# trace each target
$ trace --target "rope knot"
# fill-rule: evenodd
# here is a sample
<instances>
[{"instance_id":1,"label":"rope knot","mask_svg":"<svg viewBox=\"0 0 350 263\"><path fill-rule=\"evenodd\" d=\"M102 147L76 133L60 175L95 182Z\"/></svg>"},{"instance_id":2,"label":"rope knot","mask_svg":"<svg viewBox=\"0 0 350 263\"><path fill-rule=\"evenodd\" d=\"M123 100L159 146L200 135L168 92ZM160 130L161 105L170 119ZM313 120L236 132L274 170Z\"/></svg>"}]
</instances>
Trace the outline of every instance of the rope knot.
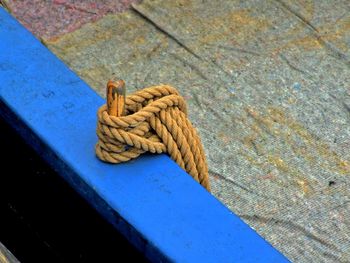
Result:
<instances>
[{"instance_id":1,"label":"rope knot","mask_svg":"<svg viewBox=\"0 0 350 263\"><path fill-rule=\"evenodd\" d=\"M183 169L187 171L195 180L201 184L208 190L210 190L208 175L208 171L204 151L199 137L187 117L187 110L186 103L175 88L167 85L148 87L126 97L125 102L124 116L113 116L108 109L109 103L100 107L98 111L98 118L97 131L98 141L96 145L96 155L103 161L111 163L119 163L128 161L137 157L144 152L159 153L168 153L173 160Z\"/></svg>"}]
</instances>

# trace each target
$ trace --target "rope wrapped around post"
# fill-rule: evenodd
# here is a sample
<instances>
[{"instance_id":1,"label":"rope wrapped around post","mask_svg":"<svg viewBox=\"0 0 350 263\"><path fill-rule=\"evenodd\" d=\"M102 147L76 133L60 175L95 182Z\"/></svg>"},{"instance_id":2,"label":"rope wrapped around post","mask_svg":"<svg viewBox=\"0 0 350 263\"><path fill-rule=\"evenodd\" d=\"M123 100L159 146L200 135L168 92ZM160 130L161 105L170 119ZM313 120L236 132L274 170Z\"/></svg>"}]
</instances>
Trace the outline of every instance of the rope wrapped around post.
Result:
<instances>
[{"instance_id":1,"label":"rope wrapped around post","mask_svg":"<svg viewBox=\"0 0 350 263\"><path fill-rule=\"evenodd\" d=\"M130 95L125 98L124 116L113 116L108 109L108 105L101 106L98 111L98 118L97 131L98 141L96 145L96 154L100 160L111 163L119 163L128 161L137 157L144 152L159 153L168 153L173 160L183 169L187 171L192 177L210 192L210 185L208 175L208 169L202 144L198 135L195 129L187 118L187 110L186 103L175 88L167 85L160 85L146 88Z\"/></svg>"}]
</instances>

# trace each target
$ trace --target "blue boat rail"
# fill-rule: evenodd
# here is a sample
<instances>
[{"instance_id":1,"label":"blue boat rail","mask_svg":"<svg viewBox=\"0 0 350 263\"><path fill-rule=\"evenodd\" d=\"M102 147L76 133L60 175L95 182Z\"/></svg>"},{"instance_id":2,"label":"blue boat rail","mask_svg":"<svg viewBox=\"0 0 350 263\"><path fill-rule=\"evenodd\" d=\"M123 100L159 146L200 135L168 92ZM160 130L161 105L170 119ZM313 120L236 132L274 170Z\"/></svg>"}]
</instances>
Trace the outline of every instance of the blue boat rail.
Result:
<instances>
[{"instance_id":1,"label":"blue boat rail","mask_svg":"<svg viewBox=\"0 0 350 263\"><path fill-rule=\"evenodd\" d=\"M160 262L166 261L183 262L288 262L288 260L263 239L238 217L198 184L174 162L166 155L156 155L146 154L130 162L117 165L106 164L97 159L94 152L94 146L97 140L95 133L96 125L96 110L105 102L61 61L54 55L0 6L0 80L1 116L16 129L19 134L63 177L67 180L74 189L78 192L151 261Z\"/></svg>"}]
</instances>

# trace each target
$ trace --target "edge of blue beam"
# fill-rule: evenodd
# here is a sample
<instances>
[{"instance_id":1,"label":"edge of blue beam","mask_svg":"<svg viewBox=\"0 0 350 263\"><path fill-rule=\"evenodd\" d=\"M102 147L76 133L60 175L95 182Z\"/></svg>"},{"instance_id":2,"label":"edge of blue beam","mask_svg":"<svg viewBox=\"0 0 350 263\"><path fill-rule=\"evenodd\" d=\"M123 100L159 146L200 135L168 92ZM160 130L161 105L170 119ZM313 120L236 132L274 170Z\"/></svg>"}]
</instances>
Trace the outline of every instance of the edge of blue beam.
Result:
<instances>
[{"instance_id":1,"label":"edge of blue beam","mask_svg":"<svg viewBox=\"0 0 350 263\"><path fill-rule=\"evenodd\" d=\"M166 155L156 155L146 154L137 159L127 163L116 165L107 164L100 161L95 157L94 146L97 140L95 133L97 119L96 115L97 109L105 102L95 92L0 6L0 80L1 116L11 124L22 136L62 176L93 206L151 261L190 262L288 262L288 260L213 196L198 184L174 162Z\"/></svg>"}]
</instances>

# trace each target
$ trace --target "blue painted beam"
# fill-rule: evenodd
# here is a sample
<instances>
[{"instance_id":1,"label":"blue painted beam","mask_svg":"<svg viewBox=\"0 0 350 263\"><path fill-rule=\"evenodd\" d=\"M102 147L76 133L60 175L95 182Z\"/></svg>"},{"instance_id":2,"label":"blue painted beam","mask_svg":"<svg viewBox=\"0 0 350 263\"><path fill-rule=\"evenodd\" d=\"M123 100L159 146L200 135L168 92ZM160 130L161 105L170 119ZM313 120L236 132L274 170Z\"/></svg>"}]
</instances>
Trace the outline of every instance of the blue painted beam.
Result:
<instances>
[{"instance_id":1,"label":"blue painted beam","mask_svg":"<svg viewBox=\"0 0 350 263\"><path fill-rule=\"evenodd\" d=\"M124 164L112 165L100 162L94 155L94 146L97 140L95 133L96 125L96 110L105 102L77 76L71 71L32 35L4 10L0 7L0 82L1 114L54 168L62 176L94 207L152 261L197 262L287 262L289 261L197 183L166 155L144 155L136 160Z\"/></svg>"}]
</instances>

